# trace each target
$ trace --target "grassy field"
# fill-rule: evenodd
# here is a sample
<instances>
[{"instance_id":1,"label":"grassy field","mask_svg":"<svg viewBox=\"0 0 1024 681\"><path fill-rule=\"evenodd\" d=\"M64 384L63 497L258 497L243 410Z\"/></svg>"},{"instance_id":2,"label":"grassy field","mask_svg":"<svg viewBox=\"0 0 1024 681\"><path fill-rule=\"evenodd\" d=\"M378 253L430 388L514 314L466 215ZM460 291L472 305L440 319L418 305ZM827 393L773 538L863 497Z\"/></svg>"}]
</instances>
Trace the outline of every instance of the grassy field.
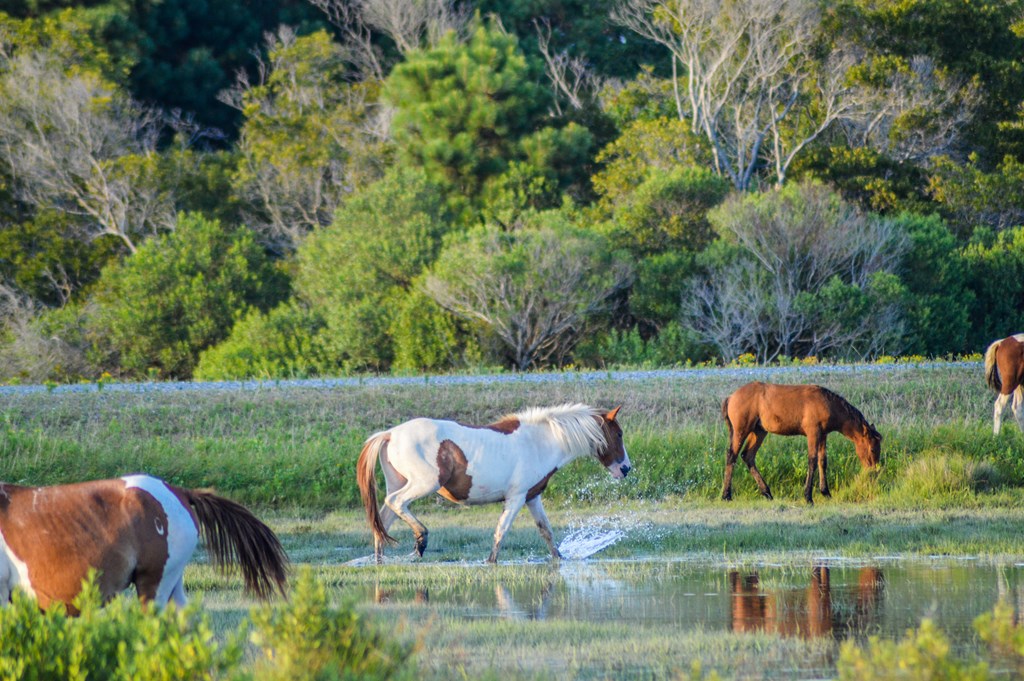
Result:
<instances>
[{"instance_id":1,"label":"grassy field","mask_svg":"<svg viewBox=\"0 0 1024 681\"><path fill-rule=\"evenodd\" d=\"M719 565L781 563L802 571L820 555L854 558L927 555L970 556L997 563L1019 561L1024 554L1024 438L1009 418L1000 437L991 433L992 393L985 387L979 366L942 365L927 367L899 366L891 371L860 370L787 372L770 376L774 382L820 383L847 397L884 433L881 473L862 474L851 444L835 433L829 439L829 473L833 496L809 507L801 500L807 452L804 439L769 436L757 461L777 500L763 500L743 466L737 467L733 503L719 501L725 442L720 401L740 384L767 374L706 373L624 381L592 376L564 382L509 381L497 385L437 383L319 389L268 386L252 390L0 394L0 479L26 484L50 484L145 471L187 487L208 487L251 506L279 532L295 565L311 565L339 600L356 600L397 636L421 643L420 672L434 679L456 676L613 678L628 668L643 678L671 676L696 659L728 676L755 677L759 668L781 670L810 657L833 669L839 644L834 641L637 627L624 631L607 623L477 619L454 606L380 605L367 595L415 585L428 590L455 580L487 589L544 579L545 547L532 523L521 517L505 541L501 567L483 568L500 508L459 509L439 500L420 501L417 513L432 531L424 562L410 566L401 557L413 548L408 530L398 527L399 547L391 550L391 564L376 569L344 565L370 553L370 539L358 502L353 465L363 440L371 433L421 414L483 424L527 406L579 401L602 407L623 405L620 417L634 469L626 481L616 484L595 461L578 461L556 475L544 496L557 536L590 523L626 530L626 537L600 555L614 561L684 559ZM186 572L186 583L214 614L218 631L229 632L249 607L236 579L216 575L201 559Z\"/></svg>"},{"instance_id":2,"label":"grassy field","mask_svg":"<svg viewBox=\"0 0 1024 681\"><path fill-rule=\"evenodd\" d=\"M332 389L266 388L248 391L39 393L0 395L0 480L44 485L143 470L181 485L209 487L259 508L327 511L358 507L353 465L363 440L372 433L418 415L449 418L469 423L485 423L527 406L579 401L605 407L623 404L620 418L635 471L624 484L614 485L596 463L584 460L558 473L546 494L546 499L599 502L680 498L690 501L712 501L720 490L725 440L719 405L726 395L759 372L752 369L746 378L702 372L665 379L546 382L513 381L494 385L425 383L393 386L356 386ZM861 478L851 444L837 434L830 437L829 474L838 500L861 501L882 496L891 504L949 501L958 505L979 503L974 491L1024 485L1023 438L1011 423L998 439L991 434L992 395L984 385L978 366L940 366L927 368L898 367L892 371L792 372L772 375L777 382L817 382L838 391L859 408L883 432L883 469L877 484ZM799 499L806 470L806 445L802 439L769 437L759 455L759 466L778 499ZM757 490L745 470L736 470L736 498L754 498Z\"/></svg>"}]
</instances>

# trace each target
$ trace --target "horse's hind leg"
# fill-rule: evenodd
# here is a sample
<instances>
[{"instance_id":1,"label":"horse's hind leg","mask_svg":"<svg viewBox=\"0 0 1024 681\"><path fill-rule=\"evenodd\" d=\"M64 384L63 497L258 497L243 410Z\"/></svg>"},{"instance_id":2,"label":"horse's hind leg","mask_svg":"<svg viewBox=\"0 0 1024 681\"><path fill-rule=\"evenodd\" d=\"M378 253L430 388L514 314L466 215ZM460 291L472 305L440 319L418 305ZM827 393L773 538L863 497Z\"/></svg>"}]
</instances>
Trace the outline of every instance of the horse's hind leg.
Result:
<instances>
[{"instance_id":1,"label":"horse's hind leg","mask_svg":"<svg viewBox=\"0 0 1024 681\"><path fill-rule=\"evenodd\" d=\"M740 430L734 430L731 422L727 422L729 426L730 436L730 440L726 455L726 460L722 494L722 499L728 501L732 500L732 481L734 466L739 455L744 448L749 446L754 436L753 433L745 433Z\"/></svg>"},{"instance_id":2,"label":"horse's hind leg","mask_svg":"<svg viewBox=\"0 0 1024 681\"><path fill-rule=\"evenodd\" d=\"M398 517L396 513L385 503L381 508L379 512L385 532L389 532L392 525ZM377 564L382 564L383 560L383 556L384 540L374 535L374 556Z\"/></svg>"},{"instance_id":3,"label":"horse's hind leg","mask_svg":"<svg viewBox=\"0 0 1024 681\"><path fill-rule=\"evenodd\" d=\"M408 524L414 533L415 541L415 553L422 557L426 549L428 534L426 527L409 511L409 503L434 493L440 488L436 478L433 476L425 480L421 477L418 482L410 478L406 485L397 491L388 493L385 498L385 505L398 517Z\"/></svg>"},{"instance_id":4,"label":"horse's hind leg","mask_svg":"<svg viewBox=\"0 0 1024 681\"><path fill-rule=\"evenodd\" d=\"M1024 432L1024 385L1020 385L1013 391L1012 405L1012 409L1014 416L1019 428Z\"/></svg>"},{"instance_id":5,"label":"horse's hind leg","mask_svg":"<svg viewBox=\"0 0 1024 681\"><path fill-rule=\"evenodd\" d=\"M995 435L999 435L1001 428L1002 414L1011 398L1011 394L1006 394L1000 393L995 400L994 411L994 422L993 431Z\"/></svg>"},{"instance_id":6,"label":"horse's hind leg","mask_svg":"<svg viewBox=\"0 0 1024 681\"><path fill-rule=\"evenodd\" d=\"M756 466L755 460L756 454L766 437L767 431L758 423L752 434L753 439L743 454L743 458L762 495L771 501L773 497L768 486Z\"/></svg>"},{"instance_id":7,"label":"horse's hind leg","mask_svg":"<svg viewBox=\"0 0 1024 681\"><path fill-rule=\"evenodd\" d=\"M554 559L560 559L561 555L554 543L553 538L553 532L549 521L541 501L541 497L539 495L527 501L526 504L539 529L540 534L547 544Z\"/></svg>"}]
</instances>

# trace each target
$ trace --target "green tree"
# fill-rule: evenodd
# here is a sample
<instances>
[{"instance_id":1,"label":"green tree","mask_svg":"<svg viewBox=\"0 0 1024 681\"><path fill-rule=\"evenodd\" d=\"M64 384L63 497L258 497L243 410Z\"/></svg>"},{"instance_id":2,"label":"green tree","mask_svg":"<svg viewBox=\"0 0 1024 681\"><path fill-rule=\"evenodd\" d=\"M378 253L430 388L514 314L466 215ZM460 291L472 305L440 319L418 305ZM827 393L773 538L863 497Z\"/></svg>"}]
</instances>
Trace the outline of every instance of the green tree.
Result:
<instances>
[{"instance_id":1,"label":"green tree","mask_svg":"<svg viewBox=\"0 0 1024 681\"><path fill-rule=\"evenodd\" d=\"M1024 152L1024 135L1004 127L1005 122L1015 119L1024 86L1024 38L1016 31L1024 5L1019 1L975 3L956 0L846 0L833 4L826 16L830 33L839 34L867 50L863 63L878 57L907 61L919 55L932 59L937 68L981 88L973 117L965 132L968 147L981 153L986 163L1002 158L1007 153L1018 155Z\"/></svg>"},{"instance_id":2,"label":"green tree","mask_svg":"<svg viewBox=\"0 0 1024 681\"><path fill-rule=\"evenodd\" d=\"M625 248L639 256L677 250L700 251L714 238L714 232L707 218L708 211L723 201L730 190L728 182L705 168L686 167L665 171L650 171L646 179L638 185L634 191L621 197L613 209L611 221L606 229L615 246Z\"/></svg>"},{"instance_id":3,"label":"green tree","mask_svg":"<svg viewBox=\"0 0 1024 681\"><path fill-rule=\"evenodd\" d=\"M105 269L91 299L96 309L88 323L88 331L99 352L109 357L108 363L129 375L144 376L151 367L159 370L161 376L185 379L191 377L200 352L225 338L236 319L254 307L265 309L281 300L287 289L283 276L274 269L248 229L229 228L195 214L182 214L174 232L146 242L133 257Z\"/></svg>"},{"instance_id":4,"label":"green tree","mask_svg":"<svg viewBox=\"0 0 1024 681\"><path fill-rule=\"evenodd\" d=\"M966 239L976 227L986 227L996 231L1024 223L1024 164L1008 154L995 169L987 171L983 168L977 155L972 153L968 164L959 164L948 158L937 159L929 185L930 192L961 238Z\"/></svg>"},{"instance_id":5,"label":"green tree","mask_svg":"<svg viewBox=\"0 0 1024 681\"><path fill-rule=\"evenodd\" d=\"M338 211L332 224L310 235L298 251L297 293L326 324L325 343L346 369L388 369L394 358L394 348L390 333L391 324L418 275L435 259L451 223L441 192L427 180L422 171L396 169L377 182L351 197Z\"/></svg>"},{"instance_id":6,"label":"green tree","mask_svg":"<svg viewBox=\"0 0 1024 681\"><path fill-rule=\"evenodd\" d=\"M966 286L975 298L970 308L965 350L980 351L992 341L1024 329L1024 227L1016 227L997 233L985 227L977 230L964 250Z\"/></svg>"},{"instance_id":7,"label":"green tree","mask_svg":"<svg viewBox=\"0 0 1024 681\"><path fill-rule=\"evenodd\" d=\"M550 125L546 116L551 94L538 84L540 73L527 62L515 37L494 26L476 25L467 43L460 43L457 35L449 32L436 48L411 52L405 61L395 67L385 84L385 98L397 108L391 126L400 162L423 168L431 179L451 191L452 201L463 210L480 209L485 193L501 191L492 185L509 183L501 177L518 162L517 173L552 183L560 191L585 180L585 170L591 144L590 132L575 123L560 128ZM552 193L542 192L541 203Z\"/></svg>"},{"instance_id":8,"label":"green tree","mask_svg":"<svg viewBox=\"0 0 1024 681\"><path fill-rule=\"evenodd\" d=\"M343 47L324 30L297 38L289 29L280 29L270 43L263 78L258 84L239 83L227 97L245 116L238 147L239 165L234 184L237 192L251 207L248 221L276 251L291 252L308 232L329 223L345 195L380 177L389 157L387 146L374 131L379 83L368 81L353 83Z\"/></svg>"},{"instance_id":9,"label":"green tree","mask_svg":"<svg viewBox=\"0 0 1024 681\"><path fill-rule=\"evenodd\" d=\"M102 40L118 58L131 64L127 84L134 97L168 111L176 109L193 114L201 125L217 127L232 138L239 121L238 113L218 100L219 92L231 86L238 71L255 72L259 64L252 51L261 44L264 34L284 25L295 26L303 32L323 25L318 10L302 0L221 0L217 2L197 2L193 0L127 0L110 4L98 27Z\"/></svg>"},{"instance_id":10,"label":"green tree","mask_svg":"<svg viewBox=\"0 0 1024 681\"><path fill-rule=\"evenodd\" d=\"M968 351L967 337L972 325L968 315L974 305L974 297L968 288L967 269L957 239L939 217L902 214L894 219L893 224L907 239L907 248L896 271L909 292L906 304L907 341L905 349L911 352L931 356Z\"/></svg>"}]
</instances>

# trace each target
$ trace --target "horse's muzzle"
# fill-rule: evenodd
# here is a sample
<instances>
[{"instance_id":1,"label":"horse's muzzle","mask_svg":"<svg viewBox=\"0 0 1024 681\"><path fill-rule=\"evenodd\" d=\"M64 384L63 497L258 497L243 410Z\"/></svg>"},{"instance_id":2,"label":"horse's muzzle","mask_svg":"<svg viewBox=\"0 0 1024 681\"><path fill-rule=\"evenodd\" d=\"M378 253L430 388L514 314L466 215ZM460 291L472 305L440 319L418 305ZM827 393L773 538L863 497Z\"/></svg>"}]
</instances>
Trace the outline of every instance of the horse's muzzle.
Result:
<instances>
[{"instance_id":1,"label":"horse's muzzle","mask_svg":"<svg viewBox=\"0 0 1024 681\"><path fill-rule=\"evenodd\" d=\"M626 463L614 464L608 467L609 472L614 479L620 480L626 477L631 469L630 465Z\"/></svg>"}]
</instances>

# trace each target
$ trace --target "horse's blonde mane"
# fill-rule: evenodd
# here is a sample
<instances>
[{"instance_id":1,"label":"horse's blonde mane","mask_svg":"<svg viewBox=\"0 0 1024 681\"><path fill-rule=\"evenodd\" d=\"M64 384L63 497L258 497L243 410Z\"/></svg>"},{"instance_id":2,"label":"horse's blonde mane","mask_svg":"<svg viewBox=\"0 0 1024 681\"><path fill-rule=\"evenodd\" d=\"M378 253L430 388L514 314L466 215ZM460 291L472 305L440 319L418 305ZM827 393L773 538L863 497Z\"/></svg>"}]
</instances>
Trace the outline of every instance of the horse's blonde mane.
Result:
<instances>
[{"instance_id":1,"label":"horse's blonde mane","mask_svg":"<svg viewBox=\"0 0 1024 681\"><path fill-rule=\"evenodd\" d=\"M599 422L600 411L583 403L561 405L550 407L533 407L505 418L517 419L524 424L547 425L553 435L566 450L569 455L574 457L594 454L607 442Z\"/></svg>"}]
</instances>

